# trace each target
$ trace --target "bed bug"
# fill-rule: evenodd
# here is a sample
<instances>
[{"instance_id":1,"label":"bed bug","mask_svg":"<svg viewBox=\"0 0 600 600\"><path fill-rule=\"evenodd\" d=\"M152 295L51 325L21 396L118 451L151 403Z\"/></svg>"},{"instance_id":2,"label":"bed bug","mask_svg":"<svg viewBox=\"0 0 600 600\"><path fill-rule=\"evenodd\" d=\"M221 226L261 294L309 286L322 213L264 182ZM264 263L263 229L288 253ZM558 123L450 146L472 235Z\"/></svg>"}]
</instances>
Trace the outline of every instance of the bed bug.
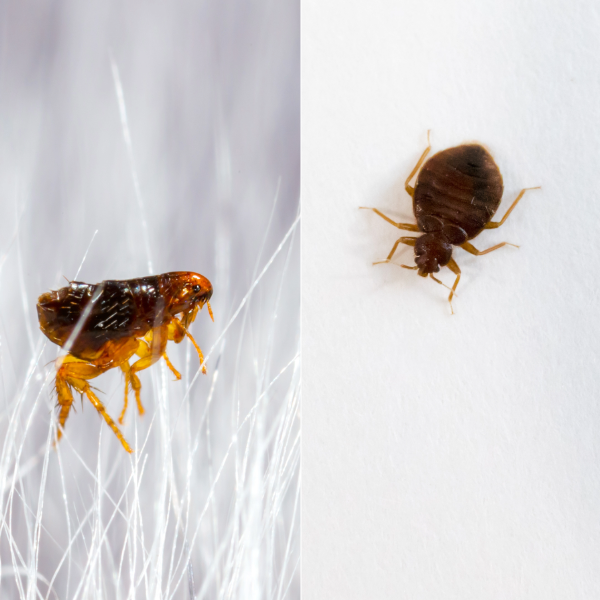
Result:
<instances>
[{"instance_id":1,"label":"bed bug","mask_svg":"<svg viewBox=\"0 0 600 600\"><path fill-rule=\"evenodd\" d=\"M131 448L101 402L92 390L88 381L113 368L120 367L125 377L124 407L118 420L121 425L127 409L129 386L134 390L139 415L145 413L141 401L141 383L137 374L163 358L177 379L182 378L169 359L165 351L169 340L179 344L187 335L198 353L203 372L206 373L202 351L188 330L199 311L206 303L210 317L214 320L209 301L213 292L211 283L204 276L191 272L171 272L160 275L126 280L107 280L95 285L71 280L68 286L40 295L37 305L40 328L47 337L66 351L66 355L57 360L56 387L60 409L58 435L59 440L73 402L73 389L87 397L115 434L127 452L132 453ZM136 355L137 359L131 366L129 360Z\"/></svg>"},{"instance_id":2,"label":"bed bug","mask_svg":"<svg viewBox=\"0 0 600 600\"><path fill-rule=\"evenodd\" d=\"M491 221L500 204L503 192L503 181L499 169L490 153L478 143L464 144L438 152L426 161L427 156L431 149L428 133L428 145L405 182L405 189L413 199L413 210L417 220L416 224L396 222L375 208L359 207L371 210L399 229L423 233L420 237L400 237L394 244L387 258L372 264L389 263L400 243L415 247L415 266L399 265L405 268L415 270L423 277L430 276L435 282L445 285L432 274L439 272L440 267L446 266L457 276L448 298L452 312L452 300L461 276L460 268L452 257L453 246L458 246L476 256L483 255L507 245L518 247L505 241L480 252L469 241L486 229L498 228L503 224L527 190L536 189L540 187L522 189L502 219L496 222ZM408 184L420 169L414 188Z\"/></svg>"}]
</instances>

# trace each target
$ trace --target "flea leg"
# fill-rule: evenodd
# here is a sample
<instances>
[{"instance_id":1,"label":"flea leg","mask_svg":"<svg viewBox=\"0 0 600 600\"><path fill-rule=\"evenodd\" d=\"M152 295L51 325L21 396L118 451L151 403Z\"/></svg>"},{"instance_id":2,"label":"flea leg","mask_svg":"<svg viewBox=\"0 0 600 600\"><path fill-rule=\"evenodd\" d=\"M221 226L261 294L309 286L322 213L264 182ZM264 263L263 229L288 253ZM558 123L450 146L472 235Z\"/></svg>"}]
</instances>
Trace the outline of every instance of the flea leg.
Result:
<instances>
[{"instance_id":1,"label":"flea leg","mask_svg":"<svg viewBox=\"0 0 600 600\"><path fill-rule=\"evenodd\" d=\"M131 368L128 361L124 361L120 365L125 377L125 382L124 405L118 420L120 424L123 424L124 419L128 406L128 396L129 386L132 381ZM136 340L137 345L135 353L136 354L141 357L149 354L149 346L145 339L140 340ZM143 415L145 411L142 405L138 401L138 410L140 415ZM152 341L151 330L147 335L150 341Z\"/></svg>"},{"instance_id":2,"label":"flea leg","mask_svg":"<svg viewBox=\"0 0 600 600\"><path fill-rule=\"evenodd\" d=\"M524 188L519 194L502 219L498 222L491 222L487 223L484 227L486 229L491 229L500 227L506 220L517 204L524 195L526 191L536 189L541 189L541 185L536 187L528 188Z\"/></svg>"},{"instance_id":3,"label":"flea leg","mask_svg":"<svg viewBox=\"0 0 600 600\"><path fill-rule=\"evenodd\" d=\"M519 246L507 242L503 242L494 246L483 251L478 250L472 245L468 242L465 242L459 246L473 255L480 256L489 253L502 247L506 245L512 246L518 248Z\"/></svg>"},{"instance_id":4,"label":"flea leg","mask_svg":"<svg viewBox=\"0 0 600 600\"><path fill-rule=\"evenodd\" d=\"M141 402L141 383L136 373L140 371L148 368L157 362L164 355L168 339L167 330L166 325L152 330L151 342L150 346L141 339L136 354L141 357L130 367L129 374L129 380L134 391L139 414L143 415L145 411Z\"/></svg>"},{"instance_id":5,"label":"flea leg","mask_svg":"<svg viewBox=\"0 0 600 600\"><path fill-rule=\"evenodd\" d=\"M171 341L172 339L177 345L183 339L185 338L185 333L179 334L173 321L177 321L177 319L173 319L166 327L167 340ZM141 358L147 357L150 353L149 347L152 346L152 341L154 338L152 331L149 331L144 338L145 348L139 346L136 354ZM178 380L182 378L179 372L173 365L165 351L162 356L173 374Z\"/></svg>"},{"instance_id":6,"label":"flea leg","mask_svg":"<svg viewBox=\"0 0 600 600\"><path fill-rule=\"evenodd\" d=\"M57 434L57 439L60 440L62 436L62 431L69 414L73 401L73 397L70 386L64 378L56 376L56 387L58 395L58 405L60 406L59 419L59 426Z\"/></svg>"},{"instance_id":7,"label":"flea leg","mask_svg":"<svg viewBox=\"0 0 600 600\"><path fill-rule=\"evenodd\" d=\"M199 305L196 305L192 311L183 314L181 323L182 322L185 328L188 328L195 319L200 307ZM175 342L178 343L186 336L183 334L180 339L174 339ZM209 312L212 316L212 312L210 309L210 304L209 306ZM170 324L169 329L171 333L171 326ZM175 318L176 321L179 321L179 319ZM173 338L169 337L170 341Z\"/></svg>"},{"instance_id":8,"label":"flea leg","mask_svg":"<svg viewBox=\"0 0 600 600\"><path fill-rule=\"evenodd\" d=\"M178 318L174 317L171 321L168 326L168 337L169 341L173 341L178 344L186 337L185 333L186 329L185 321L181 322Z\"/></svg>"},{"instance_id":9,"label":"flea leg","mask_svg":"<svg viewBox=\"0 0 600 600\"><path fill-rule=\"evenodd\" d=\"M62 362L57 373L56 383L61 409L59 417L59 425L63 427L69 412L73 399L70 389L71 387L87 397L101 415L120 441L127 452L132 453L131 449L120 431L106 411L104 406L92 391L87 381L94 378L107 371L110 367L96 365L80 360L68 355ZM59 440L61 438L59 429Z\"/></svg>"},{"instance_id":10,"label":"flea leg","mask_svg":"<svg viewBox=\"0 0 600 600\"><path fill-rule=\"evenodd\" d=\"M172 340L178 343L186 336L188 337L194 346L198 354L203 374L206 374L206 368L203 364L204 358L202 351L193 337L182 322L175 317L168 326L168 332L169 340Z\"/></svg>"},{"instance_id":11,"label":"flea leg","mask_svg":"<svg viewBox=\"0 0 600 600\"><path fill-rule=\"evenodd\" d=\"M168 367L174 375L178 381L182 378L180 374L172 364L165 351L163 355Z\"/></svg>"},{"instance_id":12,"label":"flea leg","mask_svg":"<svg viewBox=\"0 0 600 600\"><path fill-rule=\"evenodd\" d=\"M204 357L202 351L193 337L186 329L185 333L190 340L194 346L198 354L200 362L200 364L202 367L202 373L206 375L206 367L204 364Z\"/></svg>"},{"instance_id":13,"label":"flea leg","mask_svg":"<svg viewBox=\"0 0 600 600\"><path fill-rule=\"evenodd\" d=\"M430 138L429 139L430 130L428 130L428 146L423 153L412 171L406 180L405 184L405 188L408 194L412 197L414 193L414 187L410 186L409 182L417 172L425 160L427 156L431 149Z\"/></svg>"},{"instance_id":14,"label":"flea leg","mask_svg":"<svg viewBox=\"0 0 600 600\"><path fill-rule=\"evenodd\" d=\"M456 262L451 258L447 265L452 272L457 275L456 279L452 287L448 300L450 304L452 314L454 314L452 306L452 299L454 295L461 276L461 272Z\"/></svg>"},{"instance_id":15,"label":"flea leg","mask_svg":"<svg viewBox=\"0 0 600 600\"><path fill-rule=\"evenodd\" d=\"M399 229L404 230L416 232L420 231L419 230L417 224L411 224L396 222L391 219L375 208L365 207L359 207L359 209L366 209L371 210L388 222Z\"/></svg>"},{"instance_id":16,"label":"flea leg","mask_svg":"<svg viewBox=\"0 0 600 600\"><path fill-rule=\"evenodd\" d=\"M132 453L133 451L116 425L106 410L103 404L92 391L86 380L70 379L70 383L81 393L84 393L112 430L120 441L123 446L128 453Z\"/></svg>"},{"instance_id":17,"label":"flea leg","mask_svg":"<svg viewBox=\"0 0 600 600\"><path fill-rule=\"evenodd\" d=\"M373 265L386 263L390 262L399 244L402 243L414 247L417 238L412 237L408 236L406 237L402 237L397 240L391 250L388 256L385 260L381 261L374 262Z\"/></svg>"},{"instance_id":18,"label":"flea leg","mask_svg":"<svg viewBox=\"0 0 600 600\"><path fill-rule=\"evenodd\" d=\"M121 413L118 420L119 424L123 424L124 417L128 406L128 392L131 378L130 373L130 366L128 362L124 362L124 363L120 365L125 377L125 384L124 405Z\"/></svg>"}]
</instances>

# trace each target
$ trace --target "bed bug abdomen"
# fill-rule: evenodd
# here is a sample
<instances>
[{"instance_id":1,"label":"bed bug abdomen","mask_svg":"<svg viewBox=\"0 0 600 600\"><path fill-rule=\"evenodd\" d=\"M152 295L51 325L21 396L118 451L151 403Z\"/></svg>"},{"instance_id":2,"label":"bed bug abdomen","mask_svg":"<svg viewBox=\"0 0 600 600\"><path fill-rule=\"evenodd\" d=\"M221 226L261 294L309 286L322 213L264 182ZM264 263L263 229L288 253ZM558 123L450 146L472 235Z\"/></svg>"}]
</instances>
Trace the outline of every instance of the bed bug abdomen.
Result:
<instances>
[{"instance_id":1,"label":"bed bug abdomen","mask_svg":"<svg viewBox=\"0 0 600 600\"><path fill-rule=\"evenodd\" d=\"M452 244L459 244L478 235L494 215L500 204L503 191L502 176L491 154L480 144L467 144L437 152L423 166L418 176L413 197L414 211L420 231L431 232L443 230L453 237ZM464 231L465 237L457 228Z\"/></svg>"}]
</instances>

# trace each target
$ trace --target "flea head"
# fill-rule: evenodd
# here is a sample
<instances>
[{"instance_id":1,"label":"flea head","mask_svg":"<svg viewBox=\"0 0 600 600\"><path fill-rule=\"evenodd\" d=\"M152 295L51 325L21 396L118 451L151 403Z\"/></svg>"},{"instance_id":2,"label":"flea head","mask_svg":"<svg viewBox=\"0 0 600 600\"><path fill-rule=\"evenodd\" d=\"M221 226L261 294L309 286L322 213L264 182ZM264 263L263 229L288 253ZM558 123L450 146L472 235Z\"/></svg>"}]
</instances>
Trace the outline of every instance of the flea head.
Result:
<instances>
[{"instance_id":1,"label":"flea head","mask_svg":"<svg viewBox=\"0 0 600 600\"><path fill-rule=\"evenodd\" d=\"M450 261L452 254L452 245L440 233L426 233L417 239L415 246L415 262L418 268L418 275L425 277L431 273L439 273L440 267L445 266Z\"/></svg>"},{"instance_id":2,"label":"flea head","mask_svg":"<svg viewBox=\"0 0 600 600\"><path fill-rule=\"evenodd\" d=\"M194 320L198 310L206 304L211 318L213 318L209 301L213 293L213 289L209 280L203 276L199 274L191 272L172 272L164 275L164 283L168 291L165 294L168 304L168 312L172 315L183 313L182 323L186 327Z\"/></svg>"}]
</instances>

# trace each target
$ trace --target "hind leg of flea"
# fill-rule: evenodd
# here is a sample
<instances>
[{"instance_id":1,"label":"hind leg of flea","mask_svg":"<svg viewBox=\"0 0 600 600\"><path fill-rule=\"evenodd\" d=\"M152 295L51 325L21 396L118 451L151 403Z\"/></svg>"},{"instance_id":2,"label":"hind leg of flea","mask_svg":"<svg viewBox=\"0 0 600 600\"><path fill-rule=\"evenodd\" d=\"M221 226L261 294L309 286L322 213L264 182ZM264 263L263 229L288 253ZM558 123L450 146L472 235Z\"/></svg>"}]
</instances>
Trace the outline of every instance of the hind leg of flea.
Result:
<instances>
[{"instance_id":1,"label":"hind leg of flea","mask_svg":"<svg viewBox=\"0 0 600 600\"><path fill-rule=\"evenodd\" d=\"M58 395L58 402L60 406L58 439L62 438L62 430L68 417L73 400L72 388L81 394L85 395L115 434L127 452L134 452L131 448L101 402L93 392L88 381L107 371L110 367L94 365L90 362L83 361L69 355L63 359L56 376L56 387Z\"/></svg>"}]
</instances>

